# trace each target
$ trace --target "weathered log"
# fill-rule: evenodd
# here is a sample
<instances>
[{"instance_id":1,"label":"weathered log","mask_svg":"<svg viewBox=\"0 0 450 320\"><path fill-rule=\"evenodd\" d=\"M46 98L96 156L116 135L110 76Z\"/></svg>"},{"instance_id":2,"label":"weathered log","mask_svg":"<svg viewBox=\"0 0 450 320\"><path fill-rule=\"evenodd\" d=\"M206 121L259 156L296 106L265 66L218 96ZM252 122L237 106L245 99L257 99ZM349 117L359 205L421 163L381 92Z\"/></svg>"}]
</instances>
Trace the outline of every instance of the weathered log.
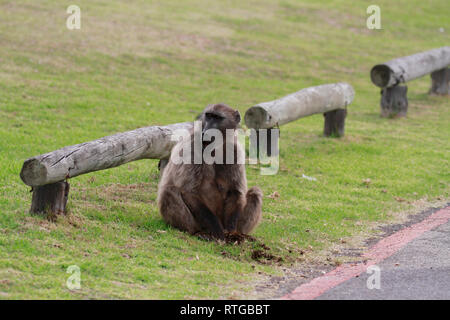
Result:
<instances>
[{"instance_id":1,"label":"weathered log","mask_svg":"<svg viewBox=\"0 0 450 320\"><path fill-rule=\"evenodd\" d=\"M407 92L407 86L395 86L393 87L383 88L381 92L382 97L381 98L381 104L380 102L381 110L381 117L401 117L406 116L407 111L408 107Z\"/></svg>"},{"instance_id":2,"label":"weathered log","mask_svg":"<svg viewBox=\"0 0 450 320\"><path fill-rule=\"evenodd\" d=\"M374 84L382 88L395 86L402 83L418 78L433 72L447 67L450 63L450 47L446 46L404 57L391 60L385 63L374 66L371 71L371 79Z\"/></svg>"},{"instance_id":3,"label":"weathered log","mask_svg":"<svg viewBox=\"0 0 450 320\"><path fill-rule=\"evenodd\" d=\"M324 119L325 117L324 126L324 135L327 137L332 136L336 137L340 137L344 136L345 126L345 120L347 113L347 109L338 109L324 113Z\"/></svg>"},{"instance_id":4,"label":"weathered log","mask_svg":"<svg viewBox=\"0 0 450 320\"><path fill-rule=\"evenodd\" d=\"M52 220L58 215L66 213L66 207L68 199L69 187L70 189L69 183L62 181L42 186L34 187L33 189L32 202L30 212L35 213L47 214L47 217Z\"/></svg>"},{"instance_id":5,"label":"weathered log","mask_svg":"<svg viewBox=\"0 0 450 320\"><path fill-rule=\"evenodd\" d=\"M450 93L450 68L445 68L432 72L431 75L432 83L429 94L445 95L449 95Z\"/></svg>"},{"instance_id":6,"label":"weathered log","mask_svg":"<svg viewBox=\"0 0 450 320\"><path fill-rule=\"evenodd\" d=\"M247 110L244 117L247 127L258 129L272 128L313 114L322 113L344 108L352 102L355 93L351 85L344 83L337 83L335 84L329 84L306 88L277 100L258 104Z\"/></svg>"},{"instance_id":7,"label":"weathered log","mask_svg":"<svg viewBox=\"0 0 450 320\"><path fill-rule=\"evenodd\" d=\"M189 130L193 126L192 122L187 122L163 126L151 126L109 136L93 141L67 147L48 153L30 158L24 162L20 175L21 178L25 184L35 187L62 181L68 178L95 171L115 167L125 163L141 159L167 159L175 142L171 140L171 136L174 130L181 129Z\"/></svg>"}]
</instances>

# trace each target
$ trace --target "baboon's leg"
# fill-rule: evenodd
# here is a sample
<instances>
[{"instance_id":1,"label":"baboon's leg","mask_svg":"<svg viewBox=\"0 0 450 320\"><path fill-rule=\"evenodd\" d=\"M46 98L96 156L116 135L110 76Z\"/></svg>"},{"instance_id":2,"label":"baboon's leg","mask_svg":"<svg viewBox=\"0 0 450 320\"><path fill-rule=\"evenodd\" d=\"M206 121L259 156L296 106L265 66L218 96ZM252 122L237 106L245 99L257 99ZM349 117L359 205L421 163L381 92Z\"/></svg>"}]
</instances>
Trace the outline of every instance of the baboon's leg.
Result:
<instances>
[{"instance_id":1,"label":"baboon's leg","mask_svg":"<svg viewBox=\"0 0 450 320\"><path fill-rule=\"evenodd\" d=\"M160 195L159 204L161 213L164 220L170 225L183 231L186 231L193 234L202 230L195 220L189 209L182 198L180 192L175 188L168 188Z\"/></svg>"},{"instance_id":2,"label":"baboon's leg","mask_svg":"<svg viewBox=\"0 0 450 320\"><path fill-rule=\"evenodd\" d=\"M210 211L208 207L202 202L198 195L193 193L187 192L183 192L181 195L182 199L189 209L196 222L202 230L210 233L216 238L220 239L224 239L224 232L222 224L214 213Z\"/></svg>"},{"instance_id":3,"label":"baboon's leg","mask_svg":"<svg viewBox=\"0 0 450 320\"><path fill-rule=\"evenodd\" d=\"M243 213L238 217L237 226L237 231L244 234L249 234L257 225L260 221L262 216L262 192L260 188L256 187L251 187L253 188L249 189L246 195L246 204L244 208Z\"/></svg>"},{"instance_id":4,"label":"baboon's leg","mask_svg":"<svg viewBox=\"0 0 450 320\"><path fill-rule=\"evenodd\" d=\"M240 192L236 190L232 191L229 191L226 198L224 202L224 211L223 220L224 228L229 232L233 232L237 231L238 218L243 214L244 208L246 201L246 197Z\"/></svg>"}]
</instances>

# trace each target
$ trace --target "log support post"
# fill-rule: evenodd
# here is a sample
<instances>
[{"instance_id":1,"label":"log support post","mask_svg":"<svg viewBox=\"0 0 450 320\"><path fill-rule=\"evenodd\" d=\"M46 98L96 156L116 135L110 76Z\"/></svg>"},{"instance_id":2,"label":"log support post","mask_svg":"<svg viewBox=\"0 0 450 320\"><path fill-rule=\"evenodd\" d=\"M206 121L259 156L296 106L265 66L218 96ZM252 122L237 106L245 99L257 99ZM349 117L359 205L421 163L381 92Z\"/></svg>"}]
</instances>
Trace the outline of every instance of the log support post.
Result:
<instances>
[{"instance_id":1,"label":"log support post","mask_svg":"<svg viewBox=\"0 0 450 320\"><path fill-rule=\"evenodd\" d=\"M158 168L160 172L160 177L162 176L164 168L167 166L169 160L167 159L161 159L158 163Z\"/></svg>"},{"instance_id":2,"label":"log support post","mask_svg":"<svg viewBox=\"0 0 450 320\"><path fill-rule=\"evenodd\" d=\"M432 82L429 94L444 95L449 95L450 93L450 68L444 68L442 69L441 69L431 73L431 78Z\"/></svg>"},{"instance_id":3,"label":"log support post","mask_svg":"<svg viewBox=\"0 0 450 320\"><path fill-rule=\"evenodd\" d=\"M266 155L269 157L278 156L279 152L279 142L280 128L270 128L266 129L255 129L256 135L257 150L257 154L262 156ZM261 151L261 146L263 148ZM262 155L261 153L262 150Z\"/></svg>"},{"instance_id":4,"label":"log support post","mask_svg":"<svg viewBox=\"0 0 450 320\"><path fill-rule=\"evenodd\" d=\"M401 86L397 85L392 87L383 88L381 92L381 104L380 102L381 110L381 116L389 118L400 117L406 116L408 107L407 92L407 86Z\"/></svg>"},{"instance_id":5,"label":"log support post","mask_svg":"<svg viewBox=\"0 0 450 320\"><path fill-rule=\"evenodd\" d=\"M344 136L345 128L345 120L347 113L347 109L337 109L332 111L326 112L324 114L324 135L327 137L340 137Z\"/></svg>"},{"instance_id":6,"label":"log support post","mask_svg":"<svg viewBox=\"0 0 450 320\"><path fill-rule=\"evenodd\" d=\"M69 183L62 181L37 187L33 187L32 203L31 206L30 213L47 214L47 217L52 220L56 218L57 216L62 214L66 214L66 207L68 199L69 189L70 188Z\"/></svg>"}]
</instances>

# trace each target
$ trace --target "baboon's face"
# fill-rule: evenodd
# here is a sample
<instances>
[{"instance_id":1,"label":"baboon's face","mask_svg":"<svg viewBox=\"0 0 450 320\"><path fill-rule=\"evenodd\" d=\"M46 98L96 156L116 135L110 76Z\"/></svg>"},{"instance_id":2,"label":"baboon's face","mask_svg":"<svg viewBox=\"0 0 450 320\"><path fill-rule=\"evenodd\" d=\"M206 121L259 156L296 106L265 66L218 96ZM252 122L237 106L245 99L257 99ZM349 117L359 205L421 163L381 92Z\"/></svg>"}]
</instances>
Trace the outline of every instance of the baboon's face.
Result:
<instances>
[{"instance_id":1,"label":"baboon's face","mask_svg":"<svg viewBox=\"0 0 450 320\"><path fill-rule=\"evenodd\" d=\"M226 105L222 104L216 104L214 105L210 105L207 107L205 109L202 116L202 130L203 134L210 129L215 129L220 130L224 135L227 129L236 129L238 126L241 119L239 111L233 109Z\"/></svg>"}]
</instances>

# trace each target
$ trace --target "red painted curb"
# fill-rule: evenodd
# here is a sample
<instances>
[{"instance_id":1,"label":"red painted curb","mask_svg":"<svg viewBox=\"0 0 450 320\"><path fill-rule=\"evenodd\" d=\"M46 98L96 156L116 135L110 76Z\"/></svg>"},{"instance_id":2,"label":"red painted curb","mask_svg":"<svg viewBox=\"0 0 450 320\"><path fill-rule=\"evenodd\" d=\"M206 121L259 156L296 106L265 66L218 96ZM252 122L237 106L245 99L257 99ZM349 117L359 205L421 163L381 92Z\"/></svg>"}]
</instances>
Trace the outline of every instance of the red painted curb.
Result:
<instances>
[{"instance_id":1,"label":"red painted curb","mask_svg":"<svg viewBox=\"0 0 450 320\"><path fill-rule=\"evenodd\" d=\"M362 256L363 259L369 259L364 263L346 264L342 265L320 277L316 278L309 282L298 287L290 293L280 298L290 300L310 300L315 298L332 288L366 271L368 267L378 263L395 253L411 241L426 232L436 227L445 223L450 220L450 206L434 213L421 222L415 224L399 231L381 240Z\"/></svg>"}]
</instances>

